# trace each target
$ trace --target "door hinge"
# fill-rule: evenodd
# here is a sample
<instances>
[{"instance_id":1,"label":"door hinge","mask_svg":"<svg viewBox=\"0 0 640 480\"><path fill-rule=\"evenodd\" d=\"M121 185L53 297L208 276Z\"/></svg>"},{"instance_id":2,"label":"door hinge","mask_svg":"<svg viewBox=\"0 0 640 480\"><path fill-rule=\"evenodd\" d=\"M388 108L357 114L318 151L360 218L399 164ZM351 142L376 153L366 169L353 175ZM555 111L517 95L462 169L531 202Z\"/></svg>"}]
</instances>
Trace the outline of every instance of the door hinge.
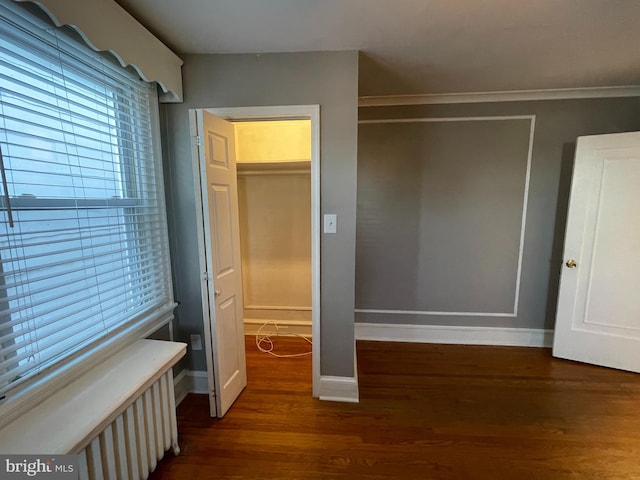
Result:
<instances>
[{"instance_id":1,"label":"door hinge","mask_svg":"<svg viewBox=\"0 0 640 480\"><path fill-rule=\"evenodd\" d=\"M212 275L211 275L207 272L203 272L202 276L202 280L205 281L212 281L213 279Z\"/></svg>"},{"instance_id":2,"label":"door hinge","mask_svg":"<svg viewBox=\"0 0 640 480\"><path fill-rule=\"evenodd\" d=\"M201 137L198 135L192 137L193 140L193 144L196 146L201 146Z\"/></svg>"}]
</instances>

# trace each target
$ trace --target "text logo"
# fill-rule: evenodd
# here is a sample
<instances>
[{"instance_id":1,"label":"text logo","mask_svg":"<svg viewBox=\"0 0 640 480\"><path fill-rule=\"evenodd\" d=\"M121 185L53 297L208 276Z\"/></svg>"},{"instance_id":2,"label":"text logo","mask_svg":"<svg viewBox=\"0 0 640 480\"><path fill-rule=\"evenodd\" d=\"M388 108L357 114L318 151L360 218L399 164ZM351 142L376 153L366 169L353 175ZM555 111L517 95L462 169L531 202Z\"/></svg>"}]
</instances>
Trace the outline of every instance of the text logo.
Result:
<instances>
[{"instance_id":1,"label":"text logo","mask_svg":"<svg viewBox=\"0 0 640 480\"><path fill-rule=\"evenodd\" d=\"M77 480L78 476L78 457L75 455L0 455L0 480L40 479L57 480Z\"/></svg>"}]
</instances>

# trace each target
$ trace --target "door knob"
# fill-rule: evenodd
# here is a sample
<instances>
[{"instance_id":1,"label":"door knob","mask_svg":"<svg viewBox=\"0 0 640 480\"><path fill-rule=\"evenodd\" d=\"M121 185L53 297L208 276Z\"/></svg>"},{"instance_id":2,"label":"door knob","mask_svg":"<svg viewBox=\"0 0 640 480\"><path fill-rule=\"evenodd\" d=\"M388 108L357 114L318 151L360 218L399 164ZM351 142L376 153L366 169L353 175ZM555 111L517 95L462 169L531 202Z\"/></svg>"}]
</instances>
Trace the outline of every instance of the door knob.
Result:
<instances>
[{"instance_id":1,"label":"door knob","mask_svg":"<svg viewBox=\"0 0 640 480\"><path fill-rule=\"evenodd\" d=\"M215 292L214 293L216 298L220 296L221 292L221 290L215 290Z\"/></svg>"},{"instance_id":2,"label":"door knob","mask_svg":"<svg viewBox=\"0 0 640 480\"><path fill-rule=\"evenodd\" d=\"M565 265L569 268L576 268L577 266L577 262L575 260L571 259L567 261Z\"/></svg>"}]
</instances>

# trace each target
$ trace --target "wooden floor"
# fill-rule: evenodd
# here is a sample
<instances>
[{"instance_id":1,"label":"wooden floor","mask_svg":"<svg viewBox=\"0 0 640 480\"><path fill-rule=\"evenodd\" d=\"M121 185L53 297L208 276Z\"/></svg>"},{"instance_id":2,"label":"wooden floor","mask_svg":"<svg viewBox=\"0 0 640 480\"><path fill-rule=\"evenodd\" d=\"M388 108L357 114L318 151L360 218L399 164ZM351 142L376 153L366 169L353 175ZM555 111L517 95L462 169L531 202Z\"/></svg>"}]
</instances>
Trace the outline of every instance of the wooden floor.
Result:
<instances>
[{"instance_id":1,"label":"wooden floor","mask_svg":"<svg viewBox=\"0 0 640 480\"><path fill-rule=\"evenodd\" d=\"M177 458L167 454L151 479L471 479L616 479L640 479L640 375L553 359L548 349L358 342L360 404L342 404L311 399L311 358L275 359L257 351L249 337L247 345L248 387L223 420L209 419L207 396L190 394L177 409L182 452ZM301 340L279 339L278 347L290 352L305 346Z\"/></svg>"}]
</instances>

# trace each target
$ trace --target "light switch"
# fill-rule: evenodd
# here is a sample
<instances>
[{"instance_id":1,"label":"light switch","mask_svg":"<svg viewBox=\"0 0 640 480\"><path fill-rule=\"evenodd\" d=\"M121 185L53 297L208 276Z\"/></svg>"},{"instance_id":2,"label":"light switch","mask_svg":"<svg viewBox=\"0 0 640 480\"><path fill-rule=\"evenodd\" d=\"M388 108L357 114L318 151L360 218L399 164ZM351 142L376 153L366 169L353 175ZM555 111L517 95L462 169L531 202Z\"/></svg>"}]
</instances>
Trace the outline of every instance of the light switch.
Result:
<instances>
[{"instance_id":1,"label":"light switch","mask_svg":"<svg viewBox=\"0 0 640 480\"><path fill-rule=\"evenodd\" d=\"M337 231L337 215L335 214L325 214L324 217L324 233L336 233Z\"/></svg>"}]
</instances>

